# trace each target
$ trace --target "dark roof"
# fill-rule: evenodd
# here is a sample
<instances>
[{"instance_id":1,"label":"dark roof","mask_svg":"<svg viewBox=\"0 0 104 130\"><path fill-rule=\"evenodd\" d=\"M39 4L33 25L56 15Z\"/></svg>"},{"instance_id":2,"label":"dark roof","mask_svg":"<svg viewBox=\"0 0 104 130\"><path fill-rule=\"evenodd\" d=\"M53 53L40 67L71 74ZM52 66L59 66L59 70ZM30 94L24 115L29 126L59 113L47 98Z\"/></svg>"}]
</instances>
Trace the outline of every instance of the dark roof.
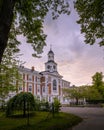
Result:
<instances>
[{"instance_id":1,"label":"dark roof","mask_svg":"<svg viewBox=\"0 0 104 130\"><path fill-rule=\"evenodd\" d=\"M51 63L58 64L52 60L50 60L44 64L49 63Z\"/></svg>"},{"instance_id":2,"label":"dark roof","mask_svg":"<svg viewBox=\"0 0 104 130\"><path fill-rule=\"evenodd\" d=\"M50 53L54 54L52 50L50 49L51 50L47 53L50 54Z\"/></svg>"}]
</instances>

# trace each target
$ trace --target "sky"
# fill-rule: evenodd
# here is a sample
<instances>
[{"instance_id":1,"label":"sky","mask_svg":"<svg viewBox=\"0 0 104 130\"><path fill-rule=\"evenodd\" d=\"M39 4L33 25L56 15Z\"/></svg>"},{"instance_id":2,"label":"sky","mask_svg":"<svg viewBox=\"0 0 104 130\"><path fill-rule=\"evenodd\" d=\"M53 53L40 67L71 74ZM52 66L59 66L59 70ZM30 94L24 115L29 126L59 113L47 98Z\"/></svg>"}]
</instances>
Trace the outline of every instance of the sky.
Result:
<instances>
[{"instance_id":1,"label":"sky","mask_svg":"<svg viewBox=\"0 0 104 130\"><path fill-rule=\"evenodd\" d=\"M32 57L32 53L33 51L31 46L27 44L25 38L21 36L18 38L21 40L22 44L20 47L22 55L21 60L26 61L26 63L24 65L25 67L30 68L33 66L34 66L36 71L44 71L45 69L45 64L43 63L47 62L48 58L47 56L48 52L50 49L50 45L52 45L52 49L55 55L55 61L58 65L58 71L63 77L63 79L68 81L71 82L71 85L77 85L75 86L86 85L91 84L92 80L92 76L97 72L103 72L104 74L104 47L99 47L97 44L93 45L92 46L84 43L84 36L80 31L80 24L79 26L76 22L78 19L78 15L74 9L72 4L72 2L70 7L71 9L71 13L69 16L65 15L61 15L57 20L52 20L52 18L49 13L45 18L44 27L44 33L48 35L47 36L46 42L47 46L44 47L43 52L41 55L43 57L39 58L36 58Z\"/></svg>"}]
</instances>

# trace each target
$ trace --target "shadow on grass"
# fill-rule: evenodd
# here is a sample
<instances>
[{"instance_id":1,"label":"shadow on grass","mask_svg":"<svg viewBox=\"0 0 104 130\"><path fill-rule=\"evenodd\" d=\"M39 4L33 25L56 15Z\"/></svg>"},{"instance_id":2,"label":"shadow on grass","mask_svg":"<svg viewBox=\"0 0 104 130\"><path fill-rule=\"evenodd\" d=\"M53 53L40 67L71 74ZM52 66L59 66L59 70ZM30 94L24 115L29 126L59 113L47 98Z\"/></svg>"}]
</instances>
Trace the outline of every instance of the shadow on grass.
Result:
<instances>
[{"instance_id":1,"label":"shadow on grass","mask_svg":"<svg viewBox=\"0 0 104 130\"><path fill-rule=\"evenodd\" d=\"M71 130L72 127L76 125L82 121L82 118L79 117L71 114L67 114L63 113L62 115L58 115L53 118L51 115L49 118L46 118L42 119L38 122L33 124L30 122L30 125L22 125L13 129L10 130L67 130L69 127L70 129Z\"/></svg>"},{"instance_id":2,"label":"shadow on grass","mask_svg":"<svg viewBox=\"0 0 104 130\"><path fill-rule=\"evenodd\" d=\"M27 118L28 116L28 114L25 115L25 116L22 114L17 114L19 115L16 114L8 116L8 118L15 118L16 119L21 118L19 119L23 118ZM36 115L33 111L33 113L29 113L29 116L30 118L35 116Z\"/></svg>"}]
</instances>

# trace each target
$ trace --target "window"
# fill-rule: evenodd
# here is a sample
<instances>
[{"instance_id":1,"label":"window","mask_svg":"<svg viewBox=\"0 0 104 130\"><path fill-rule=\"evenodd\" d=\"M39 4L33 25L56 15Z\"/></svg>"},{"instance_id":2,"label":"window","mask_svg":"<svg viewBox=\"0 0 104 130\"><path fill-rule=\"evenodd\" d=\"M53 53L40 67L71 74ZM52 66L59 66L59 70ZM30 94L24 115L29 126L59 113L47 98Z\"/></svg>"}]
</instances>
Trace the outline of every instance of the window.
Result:
<instances>
[{"instance_id":1,"label":"window","mask_svg":"<svg viewBox=\"0 0 104 130\"><path fill-rule=\"evenodd\" d=\"M28 77L29 82L30 81L32 81L32 76L30 74Z\"/></svg>"},{"instance_id":2,"label":"window","mask_svg":"<svg viewBox=\"0 0 104 130\"><path fill-rule=\"evenodd\" d=\"M47 69L51 69L53 67L49 65L48 64Z\"/></svg>"},{"instance_id":3,"label":"window","mask_svg":"<svg viewBox=\"0 0 104 130\"><path fill-rule=\"evenodd\" d=\"M51 77L49 75L48 80L48 82L51 82Z\"/></svg>"},{"instance_id":4,"label":"window","mask_svg":"<svg viewBox=\"0 0 104 130\"><path fill-rule=\"evenodd\" d=\"M29 92L33 91L32 90L32 86L29 86L28 89Z\"/></svg>"},{"instance_id":5,"label":"window","mask_svg":"<svg viewBox=\"0 0 104 130\"><path fill-rule=\"evenodd\" d=\"M58 80L59 82L60 85L60 79Z\"/></svg>"},{"instance_id":6,"label":"window","mask_svg":"<svg viewBox=\"0 0 104 130\"><path fill-rule=\"evenodd\" d=\"M40 78L38 76L37 78L37 82L40 82Z\"/></svg>"},{"instance_id":7,"label":"window","mask_svg":"<svg viewBox=\"0 0 104 130\"><path fill-rule=\"evenodd\" d=\"M49 97L49 102L51 102L51 97Z\"/></svg>"},{"instance_id":8,"label":"window","mask_svg":"<svg viewBox=\"0 0 104 130\"><path fill-rule=\"evenodd\" d=\"M20 92L22 89L22 87L19 87Z\"/></svg>"},{"instance_id":9,"label":"window","mask_svg":"<svg viewBox=\"0 0 104 130\"><path fill-rule=\"evenodd\" d=\"M45 86L43 86L43 92L45 92Z\"/></svg>"},{"instance_id":10,"label":"window","mask_svg":"<svg viewBox=\"0 0 104 130\"><path fill-rule=\"evenodd\" d=\"M37 92L40 92L40 86L37 87Z\"/></svg>"},{"instance_id":11,"label":"window","mask_svg":"<svg viewBox=\"0 0 104 130\"><path fill-rule=\"evenodd\" d=\"M53 90L56 91L57 89L57 84L56 80L53 80Z\"/></svg>"}]
</instances>

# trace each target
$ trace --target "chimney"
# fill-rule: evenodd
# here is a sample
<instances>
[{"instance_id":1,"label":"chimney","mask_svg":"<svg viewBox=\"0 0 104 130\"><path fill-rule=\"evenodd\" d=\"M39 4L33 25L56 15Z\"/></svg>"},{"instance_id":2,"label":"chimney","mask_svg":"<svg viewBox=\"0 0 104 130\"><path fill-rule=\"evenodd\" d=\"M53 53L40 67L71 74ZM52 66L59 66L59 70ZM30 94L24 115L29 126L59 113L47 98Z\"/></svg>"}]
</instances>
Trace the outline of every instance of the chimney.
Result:
<instances>
[{"instance_id":1,"label":"chimney","mask_svg":"<svg viewBox=\"0 0 104 130\"><path fill-rule=\"evenodd\" d=\"M33 65L31 69L33 72L35 70Z\"/></svg>"}]
</instances>

